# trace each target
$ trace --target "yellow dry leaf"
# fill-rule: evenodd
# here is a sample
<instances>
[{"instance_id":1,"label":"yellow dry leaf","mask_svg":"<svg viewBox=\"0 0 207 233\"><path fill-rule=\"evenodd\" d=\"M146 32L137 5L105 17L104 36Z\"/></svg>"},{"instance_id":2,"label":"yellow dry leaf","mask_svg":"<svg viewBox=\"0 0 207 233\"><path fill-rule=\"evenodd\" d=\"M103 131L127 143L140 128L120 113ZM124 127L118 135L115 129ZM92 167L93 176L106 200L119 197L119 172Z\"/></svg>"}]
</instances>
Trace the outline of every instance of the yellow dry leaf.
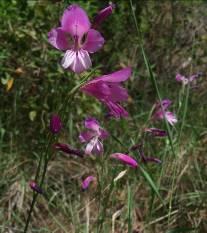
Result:
<instances>
[{"instance_id":1,"label":"yellow dry leaf","mask_svg":"<svg viewBox=\"0 0 207 233\"><path fill-rule=\"evenodd\" d=\"M7 93L12 87L14 82L14 80L15 79L12 78L8 79L8 80L6 84L6 89Z\"/></svg>"}]
</instances>

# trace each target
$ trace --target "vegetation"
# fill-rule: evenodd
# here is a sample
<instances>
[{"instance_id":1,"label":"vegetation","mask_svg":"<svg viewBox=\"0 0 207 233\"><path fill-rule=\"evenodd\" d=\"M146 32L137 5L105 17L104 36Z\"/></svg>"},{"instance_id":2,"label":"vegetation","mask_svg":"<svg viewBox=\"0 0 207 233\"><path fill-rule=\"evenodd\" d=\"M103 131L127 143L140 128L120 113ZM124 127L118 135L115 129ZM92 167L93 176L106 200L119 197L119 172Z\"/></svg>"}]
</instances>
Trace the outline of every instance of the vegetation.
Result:
<instances>
[{"instance_id":1,"label":"vegetation","mask_svg":"<svg viewBox=\"0 0 207 233\"><path fill-rule=\"evenodd\" d=\"M92 56L93 68L79 75L63 69L60 64L62 53L51 46L48 42L47 34L52 28L56 27L65 8L72 3L67 0L9 0L0 2L0 16L1 20L0 39L1 48L0 53L1 97L0 136L0 232L23 232L34 193L27 184L35 178L42 151L44 152L48 142L49 127L51 113L57 113L62 107L63 128L59 136L54 139L62 143L67 143L73 147L84 150L86 145L80 143L78 136L84 129L83 122L87 116L94 116L111 135L104 142L104 156L81 158L58 152L53 154L48 164L46 176L42 188L45 194L38 196L33 210L28 232L73 232L77 233L86 232L120 233L124 232L143 233L163 232L168 233L180 233L185 232L202 233L207 231L207 206L206 199L207 195L206 148L207 137L206 112L206 91L207 37L206 28L207 6L206 1L176 1L170 0L150 1L115 1L116 7L112 14L102 24L100 30L106 42L103 48ZM101 103L79 91L75 92L71 101L64 105L73 88L78 86L83 78L100 76L130 66L133 70L130 80L123 83L129 94L128 102L123 104L131 116L119 120L106 118L107 110ZM178 122L171 127L165 120L157 122L150 121L155 104L162 99L170 99L172 103L170 110L177 115ZM91 20L98 11L108 5L108 1L77 1L72 1L81 6L88 14ZM109 158L115 152L129 153L139 162L138 169L132 169ZM137 150L131 150L132 146L143 144L144 154L161 159L162 163L143 163ZM158 138L143 134L144 130L150 127L165 129L168 133L168 137ZM187 77L200 73L194 84L183 85L175 79L177 72ZM81 180L91 174L97 176L96 181L92 182L88 190L81 191Z\"/></svg>"}]
</instances>

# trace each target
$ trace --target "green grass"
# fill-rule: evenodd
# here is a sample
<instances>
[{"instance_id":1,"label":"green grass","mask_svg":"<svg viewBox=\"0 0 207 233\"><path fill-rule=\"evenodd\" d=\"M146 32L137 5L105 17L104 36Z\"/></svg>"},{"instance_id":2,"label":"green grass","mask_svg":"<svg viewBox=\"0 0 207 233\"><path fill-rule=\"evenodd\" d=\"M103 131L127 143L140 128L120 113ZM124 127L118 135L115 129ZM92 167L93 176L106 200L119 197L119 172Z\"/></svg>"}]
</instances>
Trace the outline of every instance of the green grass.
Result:
<instances>
[{"instance_id":1,"label":"green grass","mask_svg":"<svg viewBox=\"0 0 207 233\"><path fill-rule=\"evenodd\" d=\"M11 1L0 1L0 16L1 20L0 39L1 46L0 55L1 92L0 139L0 232L23 232L31 203L33 194L28 185L28 181L35 178L40 158L42 158L37 179L42 182L45 195L38 195L32 214L28 232L87 233L92 232L111 233L126 232L147 232L180 233L185 232L202 233L207 231L206 215L207 201L206 143L207 138L206 111L206 66L207 58L205 22L207 6L205 1L128 1L117 1L115 11L103 24L100 30L106 40L104 48L92 56L93 68L79 77L60 68L61 53L52 48L47 41L47 34L50 29L58 25L58 21L64 9L71 1ZM47 164L47 159L52 153L49 145L48 156L44 158L48 140L48 128L50 114L57 111L61 114L65 126L58 138L52 138L50 144L55 140L69 144L75 147L85 149L78 141L78 135L83 129L83 120L88 116L95 116L112 135L104 141L104 157L81 159L55 152ZM97 101L79 92L79 88L82 82L95 76L112 72L126 66L131 66L133 70L132 77L124 84L131 96L125 106L130 114L129 118L118 121L105 119L106 109ZM163 98L170 98L173 102L171 109L178 116L178 122L173 128L165 122L155 123L149 120L155 103ZM134 170L108 158L114 152L127 152L138 160L140 166ZM175 81L175 76L178 71L187 76L200 71L204 73L197 82L198 88L183 87ZM162 164L143 164L136 151L129 151L130 146L143 142L145 155L154 156L162 160ZM91 20L97 11L107 5L107 1L96 1L74 1L82 6L88 12ZM144 128L153 126L167 129L169 137L158 139L142 135ZM87 191L83 192L80 187L82 178L92 174L96 176L96 180ZM6 83L11 79L15 81L8 92ZM124 175L120 179L116 179L120 174Z\"/></svg>"}]
</instances>

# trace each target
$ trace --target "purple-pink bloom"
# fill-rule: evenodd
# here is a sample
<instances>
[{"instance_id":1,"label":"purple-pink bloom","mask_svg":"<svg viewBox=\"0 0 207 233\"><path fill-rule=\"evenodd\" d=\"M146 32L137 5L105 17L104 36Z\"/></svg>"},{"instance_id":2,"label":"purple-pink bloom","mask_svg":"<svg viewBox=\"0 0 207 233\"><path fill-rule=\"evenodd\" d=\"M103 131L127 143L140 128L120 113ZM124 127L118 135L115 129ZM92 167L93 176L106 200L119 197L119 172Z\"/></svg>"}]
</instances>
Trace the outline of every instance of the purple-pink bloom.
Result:
<instances>
[{"instance_id":1,"label":"purple-pink bloom","mask_svg":"<svg viewBox=\"0 0 207 233\"><path fill-rule=\"evenodd\" d=\"M109 6L103 9L99 12L98 13L94 19L93 27L96 28L108 17L112 14L114 7L115 9L115 4L111 3L109 3Z\"/></svg>"},{"instance_id":2,"label":"purple-pink bloom","mask_svg":"<svg viewBox=\"0 0 207 233\"><path fill-rule=\"evenodd\" d=\"M201 75L199 74L195 74L191 76L188 78L187 78L184 76L178 73L177 75L176 73L176 79L175 77L176 81L181 82L182 82L183 85L186 85L192 82Z\"/></svg>"},{"instance_id":3,"label":"purple-pink bloom","mask_svg":"<svg viewBox=\"0 0 207 233\"><path fill-rule=\"evenodd\" d=\"M60 118L57 114L53 114L51 117L50 122L50 131L54 134L55 134L59 133L62 128L62 123Z\"/></svg>"},{"instance_id":4,"label":"purple-pink bloom","mask_svg":"<svg viewBox=\"0 0 207 233\"><path fill-rule=\"evenodd\" d=\"M145 132L149 133L153 136L158 137L163 137L167 136L167 132L164 130L163 130L156 128L147 128L146 127Z\"/></svg>"},{"instance_id":5,"label":"purple-pink bloom","mask_svg":"<svg viewBox=\"0 0 207 233\"><path fill-rule=\"evenodd\" d=\"M32 190L40 194L44 194L43 193L42 189L38 186L36 182L32 180L32 181L29 182L29 185Z\"/></svg>"},{"instance_id":6,"label":"purple-pink bloom","mask_svg":"<svg viewBox=\"0 0 207 233\"><path fill-rule=\"evenodd\" d=\"M70 146L71 145L60 143L55 143L54 145L53 143L53 148L56 150L61 151L67 154L71 155L75 155L81 157L85 156L84 155L84 152L78 149L75 149Z\"/></svg>"},{"instance_id":7,"label":"purple-pink bloom","mask_svg":"<svg viewBox=\"0 0 207 233\"><path fill-rule=\"evenodd\" d=\"M86 13L82 8L75 4L72 4L65 10L61 19L61 23L60 27L52 29L48 34L48 39L50 44L54 47L59 50L65 51L64 57L61 62L62 67L65 69L70 69L76 73L80 73L90 68L92 64L90 58L89 53L93 53L98 51L102 47L104 43L104 39L101 35L97 30L91 28L91 24L88 17Z\"/></svg>"},{"instance_id":8,"label":"purple-pink bloom","mask_svg":"<svg viewBox=\"0 0 207 233\"><path fill-rule=\"evenodd\" d=\"M82 143L86 143L87 141L87 145L85 150L85 154L90 155L90 154L94 154L99 155L103 153L103 145L101 141L102 140L106 139L109 135L107 131L102 128L101 128L100 124L95 118L89 117L84 122L85 128L89 129L87 130L82 132L79 136L79 138Z\"/></svg>"},{"instance_id":9,"label":"purple-pink bloom","mask_svg":"<svg viewBox=\"0 0 207 233\"><path fill-rule=\"evenodd\" d=\"M120 102L125 101L128 99L128 95L127 90L122 87L120 83L125 81L130 77L131 73L131 68L128 67L107 75L104 75L96 78L88 82L84 85L81 88L82 91L91 96L93 96L103 103L107 106L110 112L109 113L110 116L114 116L115 118L126 117L128 116L128 112L120 105Z\"/></svg>"},{"instance_id":10,"label":"purple-pink bloom","mask_svg":"<svg viewBox=\"0 0 207 233\"><path fill-rule=\"evenodd\" d=\"M161 120L165 118L166 118L166 119L169 123L169 124L173 125L177 122L177 118L176 118L175 114L169 111L167 111L168 107L171 105L171 101L167 99L165 99L161 101L161 104L160 102L156 104L155 109L155 111L153 115L153 119L157 120Z\"/></svg>"},{"instance_id":11,"label":"purple-pink bloom","mask_svg":"<svg viewBox=\"0 0 207 233\"><path fill-rule=\"evenodd\" d=\"M91 182L95 180L95 177L93 176L89 176L85 178L82 182L81 187L82 185L82 190L84 190L88 189L89 186Z\"/></svg>"},{"instance_id":12,"label":"purple-pink bloom","mask_svg":"<svg viewBox=\"0 0 207 233\"><path fill-rule=\"evenodd\" d=\"M116 159L120 161L124 164L129 166L133 168L137 168L138 166L138 164L136 160L130 156L126 154L118 153L113 153L115 154L111 154L110 157Z\"/></svg>"}]
</instances>

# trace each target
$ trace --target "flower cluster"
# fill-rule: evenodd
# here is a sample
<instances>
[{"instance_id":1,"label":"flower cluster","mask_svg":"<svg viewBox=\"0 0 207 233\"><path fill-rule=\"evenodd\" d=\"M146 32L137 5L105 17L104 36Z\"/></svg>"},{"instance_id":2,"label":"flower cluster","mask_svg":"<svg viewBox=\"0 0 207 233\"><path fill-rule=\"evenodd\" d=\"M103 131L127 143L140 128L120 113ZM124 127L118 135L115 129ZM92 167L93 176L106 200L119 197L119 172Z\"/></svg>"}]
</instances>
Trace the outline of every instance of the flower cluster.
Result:
<instances>
[{"instance_id":1,"label":"flower cluster","mask_svg":"<svg viewBox=\"0 0 207 233\"><path fill-rule=\"evenodd\" d=\"M60 26L51 30L48 34L48 39L50 44L57 49L63 51L64 55L61 62L62 67L76 73L81 73L89 69L92 65L91 59L89 54L95 53L102 48L105 42L104 38L98 30L97 30L101 24L108 16L112 14L114 8L114 4L109 4L109 6L101 10L96 16L92 24L91 23L85 11L79 6L75 4L71 4L64 12L60 22ZM122 105L122 102L127 101L128 97L128 92L122 85L122 83L128 80L132 72L130 67L126 67L112 73L93 78L82 85L79 90L86 94L95 98L108 109L108 116L118 119L128 117L129 114ZM102 156L104 153L103 141L111 135L102 127L98 120L93 117L87 117L84 122L84 126L86 129L80 133L79 138L80 142L86 145L84 150L73 148L69 144L57 143L53 144L53 149L64 153L68 155L74 155L81 158L85 158L91 155L97 155ZM177 122L176 116L172 112L168 111L171 101L167 99L165 99L155 105L152 120L161 120L165 119L172 125ZM115 152L110 155L110 158L118 161L134 169L138 168L138 161L131 155L119 152ZM54 134L59 133L62 127L62 123L58 115L53 115L50 122L50 131ZM161 163L161 161L157 158L145 156L141 146L135 146L130 151L138 150L142 162L150 162ZM150 128L145 128L144 133L149 134L155 137L163 137L167 136L167 131L152 127ZM85 190L89 187L90 183L96 180L95 175L88 175L82 182L82 189ZM31 189L37 190L36 186L33 184ZM182 76L175 79L183 80Z\"/></svg>"}]
</instances>

